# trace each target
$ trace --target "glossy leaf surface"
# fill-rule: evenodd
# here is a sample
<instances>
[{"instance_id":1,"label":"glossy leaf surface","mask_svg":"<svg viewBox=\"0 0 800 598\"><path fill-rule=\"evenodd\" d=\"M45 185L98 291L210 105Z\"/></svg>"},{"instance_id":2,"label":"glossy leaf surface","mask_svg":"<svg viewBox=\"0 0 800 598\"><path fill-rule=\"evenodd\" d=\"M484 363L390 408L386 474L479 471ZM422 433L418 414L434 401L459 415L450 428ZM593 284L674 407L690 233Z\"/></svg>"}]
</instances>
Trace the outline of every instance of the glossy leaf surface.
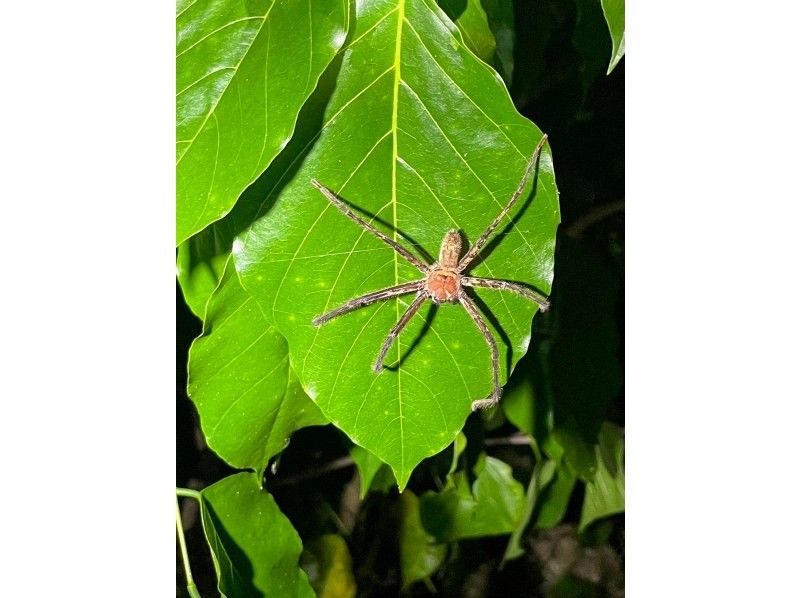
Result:
<instances>
[{"instance_id":1,"label":"glossy leaf surface","mask_svg":"<svg viewBox=\"0 0 800 598\"><path fill-rule=\"evenodd\" d=\"M611 73L615 67L624 55L625 51L625 0L601 0L602 7L612 40L612 54L607 73Z\"/></svg>"},{"instance_id":2,"label":"glossy leaf surface","mask_svg":"<svg viewBox=\"0 0 800 598\"><path fill-rule=\"evenodd\" d=\"M190 351L188 391L198 410L202 429L209 447L232 466L263 472L270 458L282 450L292 432L304 426L327 423L318 408L307 396L289 367L287 343L274 326L265 321L257 304L241 287L230 259L219 286L209 300L203 335L194 341Z\"/></svg>"},{"instance_id":3,"label":"glossy leaf surface","mask_svg":"<svg viewBox=\"0 0 800 598\"><path fill-rule=\"evenodd\" d=\"M179 4L177 19L176 79L177 236L179 244L228 212L244 189L258 177L291 137L300 108L313 90L320 75L336 54L346 37L348 3L343 0L257 0L250 2L216 0Z\"/></svg>"},{"instance_id":4,"label":"glossy leaf surface","mask_svg":"<svg viewBox=\"0 0 800 598\"><path fill-rule=\"evenodd\" d=\"M259 488L260 476L250 473L236 473L201 491L203 528L212 553L217 571L219 589L223 596L276 596L313 598L314 592L298 563L302 549L301 540L289 521L281 512L271 495Z\"/></svg>"},{"instance_id":5,"label":"glossy leaf surface","mask_svg":"<svg viewBox=\"0 0 800 598\"><path fill-rule=\"evenodd\" d=\"M470 411L471 401L487 397L491 390L491 361L486 341L461 306L423 307L389 352L385 369L376 376L370 369L383 340L411 300L407 296L366 307L314 329L311 319L359 295L422 276L388 247L343 216L309 184L313 177L330 187L387 234L410 245L427 258L436 254L447 229L460 229L469 241L475 241L512 194L542 133L515 110L500 77L467 49L457 29L431 0L413 2L374 0L359 3L338 80L318 133L264 200L265 214L234 243L234 256L243 284L289 342L291 362L307 392L336 426L392 467L402 490L416 464L451 443ZM554 243L559 214L551 156L546 145L539 164L534 195L530 182L518 206L472 269L474 275L516 280L548 294L552 279ZM501 380L528 347L535 304L500 290L477 291L501 350Z\"/></svg>"}]
</instances>

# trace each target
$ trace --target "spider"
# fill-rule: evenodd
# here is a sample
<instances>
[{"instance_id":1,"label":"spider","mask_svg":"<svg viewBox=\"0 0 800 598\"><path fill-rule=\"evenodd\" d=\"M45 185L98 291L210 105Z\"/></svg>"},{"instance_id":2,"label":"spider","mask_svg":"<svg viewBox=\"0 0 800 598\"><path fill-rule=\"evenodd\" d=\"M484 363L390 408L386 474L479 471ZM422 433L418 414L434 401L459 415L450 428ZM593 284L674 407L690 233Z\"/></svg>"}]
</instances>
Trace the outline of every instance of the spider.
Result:
<instances>
[{"instance_id":1,"label":"spider","mask_svg":"<svg viewBox=\"0 0 800 598\"><path fill-rule=\"evenodd\" d=\"M536 303L543 312L549 308L549 302L546 297L522 285L511 281L465 276L464 272L478 255L501 221L509 212L520 197L537 163L543 146L547 139L546 133L537 145L528 163L518 187L506 205L480 236L473 246L459 259L462 247L461 235L458 230L449 230L445 235L441 245L438 261L432 264L425 264L404 247L355 214L334 192L315 179L310 181L330 202L346 216L387 244L422 273L424 278L375 291L356 298L312 320L313 326L320 326L335 318L370 304L406 294L416 293L416 297L389 333L382 346L373 367L374 373L379 373L383 367L385 357L394 341L427 299L431 299L435 304L460 303L483 335L491 351L493 383L493 390L490 397L472 402L472 410L490 407L499 403L502 391L499 381L499 360L497 344L486 323L473 300L465 291L465 287L479 287L512 291Z\"/></svg>"}]
</instances>

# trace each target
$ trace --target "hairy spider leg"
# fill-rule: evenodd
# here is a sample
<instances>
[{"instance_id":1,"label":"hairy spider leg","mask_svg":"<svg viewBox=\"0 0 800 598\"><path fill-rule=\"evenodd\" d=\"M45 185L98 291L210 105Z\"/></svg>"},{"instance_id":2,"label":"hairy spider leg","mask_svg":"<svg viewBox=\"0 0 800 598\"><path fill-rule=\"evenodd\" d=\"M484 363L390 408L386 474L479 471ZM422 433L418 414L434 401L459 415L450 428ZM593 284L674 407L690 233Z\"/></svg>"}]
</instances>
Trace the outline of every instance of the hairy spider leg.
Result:
<instances>
[{"instance_id":1,"label":"hairy spider leg","mask_svg":"<svg viewBox=\"0 0 800 598\"><path fill-rule=\"evenodd\" d=\"M518 294L536 303L542 312L547 311L550 306L549 300L543 295L520 284L504 280L491 279L475 277L461 276L461 284L470 287L479 287L503 290L508 290Z\"/></svg>"},{"instance_id":2,"label":"hairy spider leg","mask_svg":"<svg viewBox=\"0 0 800 598\"><path fill-rule=\"evenodd\" d=\"M509 201L494 220L481 235L464 256L458 264L458 271L460 272L466 269L479 253L499 224L506 216L520 197L535 167L538 163L542 148L548 138L544 133L542 138L537 145L527 165L522 178L516 190Z\"/></svg>"},{"instance_id":3,"label":"hairy spider leg","mask_svg":"<svg viewBox=\"0 0 800 598\"><path fill-rule=\"evenodd\" d=\"M350 312L366 305L401 295L420 291L424 285L424 280L410 282L387 288L367 294L351 300L341 306L322 315L314 319L311 323L315 326L319 326L337 317Z\"/></svg>"},{"instance_id":4,"label":"hairy spider leg","mask_svg":"<svg viewBox=\"0 0 800 598\"><path fill-rule=\"evenodd\" d=\"M387 353L394 341L412 318L418 311L427 298L426 292L420 292L404 313L396 324L389 333L383 344L376 360L373 366L373 371L378 374L383 366L383 362Z\"/></svg>"},{"instance_id":5,"label":"hairy spider leg","mask_svg":"<svg viewBox=\"0 0 800 598\"><path fill-rule=\"evenodd\" d=\"M490 331L476 305L463 289L459 295L459 300L471 318L483 335L490 349L491 353L493 381L493 391L489 397L481 400L473 401L472 406L473 411L482 408L490 407L498 403L502 394L502 389L499 384L499 355L496 341Z\"/></svg>"},{"instance_id":6,"label":"hairy spider leg","mask_svg":"<svg viewBox=\"0 0 800 598\"><path fill-rule=\"evenodd\" d=\"M311 179L311 184L317 188L330 202L346 216L361 226L388 245L423 273L427 271L427 266L421 261L401 245L358 216L330 189L315 179Z\"/></svg>"}]
</instances>

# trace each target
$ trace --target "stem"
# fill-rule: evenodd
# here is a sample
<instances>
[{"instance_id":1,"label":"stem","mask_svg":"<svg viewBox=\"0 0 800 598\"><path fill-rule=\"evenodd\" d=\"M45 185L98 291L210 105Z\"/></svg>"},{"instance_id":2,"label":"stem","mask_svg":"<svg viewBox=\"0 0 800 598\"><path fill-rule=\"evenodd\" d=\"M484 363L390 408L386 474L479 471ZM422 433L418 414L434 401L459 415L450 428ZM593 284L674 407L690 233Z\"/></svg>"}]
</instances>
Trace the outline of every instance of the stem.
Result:
<instances>
[{"instance_id":1,"label":"stem","mask_svg":"<svg viewBox=\"0 0 800 598\"><path fill-rule=\"evenodd\" d=\"M190 563L183 529L179 502L176 497L176 522L177 532L187 583L187 590L191 597L199 596L191 571ZM200 495L198 492L186 489L177 488L176 493L180 496L188 496L199 499Z\"/></svg>"},{"instance_id":2,"label":"stem","mask_svg":"<svg viewBox=\"0 0 800 598\"><path fill-rule=\"evenodd\" d=\"M192 498L199 501L201 500L201 495L198 491L186 488L176 488L176 495L183 497Z\"/></svg>"}]
</instances>

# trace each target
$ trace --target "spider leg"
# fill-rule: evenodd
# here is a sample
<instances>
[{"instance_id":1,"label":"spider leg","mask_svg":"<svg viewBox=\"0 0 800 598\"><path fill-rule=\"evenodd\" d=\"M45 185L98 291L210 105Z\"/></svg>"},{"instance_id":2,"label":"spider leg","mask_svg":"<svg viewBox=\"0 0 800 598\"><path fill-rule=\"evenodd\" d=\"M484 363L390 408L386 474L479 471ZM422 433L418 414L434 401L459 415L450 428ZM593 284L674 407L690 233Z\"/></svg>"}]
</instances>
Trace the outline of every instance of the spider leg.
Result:
<instances>
[{"instance_id":1,"label":"spider leg","mask_svg":"<svg viewBox=\"0 0 800 598\"><path fill-rule=\"evenodd\" d=\"M383 344L376 360L373 366L373 371L378 374L383 366L384 359L393 342L399 335L427 298L427 294L420 292L416 298L407 309L396 324L389 333Z\"/></svg>"},{"instance_id":2,"label":"spider leg","mask_svg":"<svg viewBox=\"0 0 800 598\"><path fill-rule=\"evenodd\" d=\"M480 287L512 291L536 303L539 307L541 311L547 311L550 306L549 300L543 295L518 283L502 280L462 276L461 280L461 284L472 287Z\"/></svg>"},{"instance_id":3,"label":"spider leg","mask_svg":"<svg viewBox=\"0 0 800 598\"><path fill-rule=\"evenodd\" d=\"M499 401L502 394L502 389L499 384L499 356L496 342L477 307L470 297L462 290L459 294L459 300L478 328L482 333L491 351L493 382L493 392L488 398L480 400L473 401L472 406L473 411L478 409L490 407L496 405Z\"/></svg>"},{"instance_id":4,"label":"spider leg","mask_svg":"<svg viewBox=\"0 0 800 598\"><path fill-rule=\"evenodd\" d=\"M329 321L334 318L375 302L421 290L425 281L414 281L376 291L353 299L339 307L324 314L314 319L311 323L315 326L319 326Z\"/></svg>"},{"instance_id":5,"label":"spider leg","mask_svg":"<svg viewBox=\"0 0 800 598\"><path fill-rule=\"evenodd\" d=\"M426 265L401 245L358 216L330 189L315 179L311 179L311 184L317 188L330 202L346 216L355 222L391 247L399 254L423 273L426 273L428 269Z\"/></svg>"},{"instance_id":6,"label":"spider leg","mask_svg":"<svg viewBox=\"0 0 800 598\"><path fill-rule=\"evenodd\" d=\"M491 224L487 228L460 261L458 267L458 271L463 271L471 263L481 250L486 242L520 197L535 167L538 163L541 151L548 137L545 133L537 145L528 163L522 178L516 190L509 201Z\"/></svg>"}]
</instances>

